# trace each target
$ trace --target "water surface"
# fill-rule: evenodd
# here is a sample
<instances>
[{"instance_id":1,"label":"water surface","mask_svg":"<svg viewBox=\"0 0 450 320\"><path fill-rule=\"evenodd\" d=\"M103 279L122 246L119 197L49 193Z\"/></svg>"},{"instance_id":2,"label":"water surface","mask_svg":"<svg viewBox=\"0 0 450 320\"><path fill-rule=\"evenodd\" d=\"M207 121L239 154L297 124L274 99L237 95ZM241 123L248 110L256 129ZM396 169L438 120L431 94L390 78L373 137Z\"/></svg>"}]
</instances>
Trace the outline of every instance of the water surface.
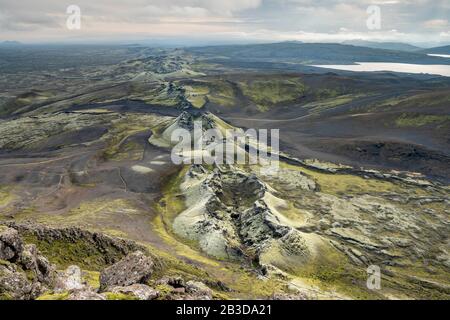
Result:
<instances>
[{"instance_id":1,"label":"water surface","mask_svg":"<svg viewBox=\"0 0 450 320\"><path fill-rule=\"evenodd\" d=\"M450 77L450 65L425 65L417 64L395 63L373 62L358 62L353 65L312 65L316 67L326 68L333 69L360 72L369 72L382 71L399 72L406 73L439 75L443 76Z\"/></svg>"}]
</instances>

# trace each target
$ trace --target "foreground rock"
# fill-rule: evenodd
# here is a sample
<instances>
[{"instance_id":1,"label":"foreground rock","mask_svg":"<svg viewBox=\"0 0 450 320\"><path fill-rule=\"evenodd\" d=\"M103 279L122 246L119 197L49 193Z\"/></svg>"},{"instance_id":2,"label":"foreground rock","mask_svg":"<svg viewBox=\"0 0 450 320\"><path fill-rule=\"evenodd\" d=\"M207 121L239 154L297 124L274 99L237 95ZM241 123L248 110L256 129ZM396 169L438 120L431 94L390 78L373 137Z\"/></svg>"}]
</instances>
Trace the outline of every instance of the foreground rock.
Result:
<instances>
[{"instance_id":1,"label":"foreground rock","mask_svg":"<svg viewBox=\"0 0 450 320\"><path fill-rule=\"evenodd\" d=\"M299 293L295 294L279 293L274 293L270 298L270 300L306 300L309 298L303 294Z\"/></svg>"},{"instance_id":2,"label":"foreground rock","mask_svg":"<svg viewBox=\"0 0 450 320\"><path fill-rule=\"evenodd\" d=\"M5 226L0 226L0 299L6 299L25 300L37 298L41 294L50 286L52 286L55 276L55 269L48 261L45 257L43 257L34 245L24 245L22 239L16 230Z\"/></svg>"},{"instance_id":3,"label":"foreground rock","mask_svg":"<svg viewBox=\"0 0 450 320\"><path fill-rule=\"evenodd\" d=\"M20 256L23 250L23 243L21 238L16 230L4 226L0 226L0 259L2 260L13 261L17 260Z\"/></svg>"},{"instance_id":4,"label":"foreground rock","mask_svg":"<svg viewBox=\"0 0 450 320\"><path fill-rule=\"evenodd\" d=\"M75 290L83 290L86 286L82 280L82 273L81 269L77 266L69 266L65 271L59 274L55 287L55 291L60 292L70 291Z\"/></svg>"},{"instance_id":5,"label":"foreground rock","mask_svg":"<svg viewBox=\"0 0 450 320\"><path fill-rule=\"evenodd\" d=\"M90 250L87 254L99 254L102 259L101 263L105 265L110 265L119 261L128 254L139 250L144 251L145 249L143 246L139 245L132 241L111 237L101 233L93 232L74 227L62 228L52 228L37 224L28 222L26 223L19 223L9 222L4 225L15 230L21 235L31 235L39 240L47 243L51 243L54 241L61 241L69 243L76 243L81 242Z\"/></svg>"},{"instance_id":6,"label":"foreground rock","mask_svg":"<svg viewBox=\"0 0 450 320\"><path fill-rule=\"evenodd\" d=\"M47 258L42 255L34 244L26 244L23 251L21 256L20 261L25 270L31 271L37 276L37 280L47 285L52 285L55 279L55 267L51 265Z\"/></svg>"},{"instance_id":7,"label":"foreground rock","mask_svg":"<svg viewBox=\"0 0 450 320\"><path fill-rule=\"evenodd\" d=\"M194 295L199 299L204 300L208 300L212 299L212 295L213 293L211 289L203 283L198 281L188 281L186 284L186 292L190 294Z\"/></svg>"},{"instance_id":8,"label":"foreground rock","mask_svg":"<svg viewBox=\"0 0 450 320\"><path fill-rule=\"evenodd\" d=\"M159 286L163 286L168 292L164 298L164 299L169 300L213 300L213 292L207 285L202 282L198 281L190 281L186 282L182 277L164 277L156 282Z\"/></svg>"},{"instance_id":9,"label":"foreground rock","mask_svg":"<svg viewBox=\"0 0 450 320\"><path fill-rule=\"evenodd\" d=\"M143 300L153 300L159 297L160 293L157 290L153 289L146 285L142 284L133 284L133 285L125 287L115 287L110 290L113 293L125 294L126 295L135 297L136 299Z\"/></svg>"},{"instance_id":10,"label":"foreground rock","mask_svg":"<svg viewBox=\"0 0 450 320\"><path fill-rule=\"evenodd\" d=\"M84 301L85 300L89 301L100 300L106 300L106 298L102 295L90 290L74 290L76 291L72 291L67 299L68 300Z\"/></svg>"},{"instance_id":11,"label":"foreground rock","mask_svg":"<svg viewBox=\"0 0 450 320\"><path fill-rule=\"evenodd\" d=\"M28 300L35 298L42 292L41 287L39 283L33 283L27 278L25 273L20 270L14 265L0 265L0 299Z\"/></svg>"},{"instance_id":12,"label":"foreground rock","mask_svg":"<svg viewBox=\"0 0 450 320\"><path fill-rule=\"evenodd\" d=\"M135 251L127 255L117 262L103 269L99 276L100 288L96 289L85 277L86 273L77 265L72 265L63 271L59 271L42 255L34 244L25 244L19 230L35 233L46 239L59 239L66 238L80 240L80 237L86 236L86 241L94 241L97 246L108 248L112 244L118 245L118 250L125 251L138 245L131 242L123 242L100 234L94 235L89 232L78 229L53 229L30 224L24 225L10 224L17 229L4 226L0 226L0 283L0 299L15 300L118 300L126 299L147 300L163 299L172 300L211 300L214 292L204 283L197 281L186 281L180 277L167 277L151 282L156 286L150 286L149 281L155 270L159 270L160 264L157 257L152 258L146 255L146 251ZM113 257L110 250L104 250L105 258Z\"/></svg>"},{"instance_id":13,"label":"foreground rock","mask_svg":"<svg viewBox=\"0 0 450 320\"><path fill-rule=\"evenodd\" d=\"M154 263L152 259L148 257L141 251L137 251L127 256L122 260L115 264L103 270L100 276L100 291L106 291L106 289L119 286L120 287L126 287L135 284L145 284L150 278L154 270Z\"/></svg>"}]
</instances>

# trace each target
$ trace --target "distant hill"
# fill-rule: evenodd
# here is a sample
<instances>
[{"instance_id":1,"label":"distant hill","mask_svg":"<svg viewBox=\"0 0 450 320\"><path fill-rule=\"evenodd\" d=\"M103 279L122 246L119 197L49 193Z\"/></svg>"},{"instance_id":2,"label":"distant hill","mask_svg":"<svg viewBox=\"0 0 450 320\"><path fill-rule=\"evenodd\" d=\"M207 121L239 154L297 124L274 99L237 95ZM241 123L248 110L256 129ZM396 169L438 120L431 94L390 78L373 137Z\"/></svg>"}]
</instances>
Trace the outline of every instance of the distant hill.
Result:
<instances>
[{"instance_id":1,"label":"distant hill","mask_svg":"<svg viewBox=\"0 0 450 320\"><path fill-rule=\"evenodd\" d=\"M441 64L442 60L435 57L428 56L424 53L420 52L408 52L379 49L340 44L320 43L306 43L285 42L281 43L244 45L212 46L187 48L190 52L206 56L213 59L232 59L236 61L283 62L292 62L308 64L351 64L357 62L389 62L406 63L429 64Z\"/></svg>"},{"instance_id":2,"label":"distant hill","mask_svg":"<svg viewBox=\"0 0 450 320\"><path fill-rule=\"evenodd\" d=\"M450 45L447 46L437 47L424 50L422 52L430 54L443 54L450 55Z\"/></svg>"},{"instance_id":3,"label":"distant hill","mask_svg":"<svg viewBox=\"0 0 450 320\"><path fill-rule=\"evenodd\" d=\"M21 46L22 44L21 42L15 41L2 41L4 42L0 42L0 46L6 47L7 46L11 47L12 46Z\"/></svg>"},{"instance_id":4,"label":"distant hill","mask_svg":"<svg viewBox=\"0 0 450 320\"><path fill-rule=\"evenodd\" d=\"M351 45L371 48L380 49L391 50L411 52L418 51L422 50L422 48L408 44L404 43L394 42L379 42L359 40L349 40L342 43L346 45Z\"/></svg>"}]
</instances>

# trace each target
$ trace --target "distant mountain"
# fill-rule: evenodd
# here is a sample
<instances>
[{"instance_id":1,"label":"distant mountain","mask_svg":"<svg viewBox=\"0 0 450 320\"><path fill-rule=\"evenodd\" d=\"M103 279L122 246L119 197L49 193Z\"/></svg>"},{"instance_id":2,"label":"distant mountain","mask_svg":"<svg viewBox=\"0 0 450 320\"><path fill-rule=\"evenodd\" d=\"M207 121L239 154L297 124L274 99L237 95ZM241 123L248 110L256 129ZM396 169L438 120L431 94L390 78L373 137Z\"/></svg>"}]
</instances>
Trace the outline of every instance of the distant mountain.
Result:
<instances>
[{"instance_id":1,"label":"distant mountain","mask_svg":"<svg viewBox=\"0 0 450 320\"><path fill-rule=\"evenodd\" d=\"M4 42L0 42L0 46L6 47L7 46L11 47L12 46L18 46L22 45L22 43L17 41L2 41Z\"/></svg>"},{"instance_id":2,"label":"distant mountain","mask_svg":"<svg viewBox=\"0 0 450 320\"><path fill-rule=\"evenodd\" d=\"M390 62L405 63L428 64L442 64L442 59L432 57L420 52L409 52L388 50L371 48L349 45L326 43L306 43L285 42L281 43L244 45L213 46L188 48L187 50L193 53L202 55L212 59L220 60L229 59L236 61L253 61L278 63L289 62L308 64L352 64L356 62Z\"/></svg>"},{"instance_id":3,"label":"distant mountain","mask_svg":"<svg viewBox=\"0 0 450 320\"><path fill-rule=\"evenodd\" d=\"M420 51L422 48L408 44L404 43L392 42L379 42L359 40L350 40L348 41L344 41L343 44L347 45L351 45L365 47L370 48L390 50L403 51L409 52Z\"/></svg>"},{"instance_id":4,"label":"distant mountain","mask_svg":"<svg viewBox=\"0 0 450 320\"><path fill-rule=\"evenodd\" d=\"M437 47L424 50L422 52L429 54L441 54L450 55L450 45L447 46Z\"/></svg>"}]
</instances>

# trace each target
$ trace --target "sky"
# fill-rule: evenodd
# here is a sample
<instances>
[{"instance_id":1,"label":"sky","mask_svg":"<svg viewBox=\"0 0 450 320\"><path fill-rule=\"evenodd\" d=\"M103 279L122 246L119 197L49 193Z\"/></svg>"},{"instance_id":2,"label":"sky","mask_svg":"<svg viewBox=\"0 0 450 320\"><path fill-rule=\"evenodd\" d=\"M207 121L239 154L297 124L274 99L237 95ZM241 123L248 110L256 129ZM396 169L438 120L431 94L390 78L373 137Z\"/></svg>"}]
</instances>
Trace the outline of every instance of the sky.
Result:
<instances>
[{"instance_id":1,"label":"sky","mask_svg":"<svg viewBox=\"0 0 450 320\"><path fill-rule=\"evenodd\" d=\"M450 0L249 0L62 0L0 0L0 41L11 40L33 43L60 42L125 42L156 41L180 43L209 43L286 41L293 40L308 42L338 42L355 39L378 41L398 41L424 45L450 45ZM71 4L80 8L80 28L73 28L74 17L67 13L67 9ZM67 23L68 18L71 23L69 29ZM373 23L368 26L368 20ZM379 15L375 11L379 8Z\"/></svg>"}]
</instances>

